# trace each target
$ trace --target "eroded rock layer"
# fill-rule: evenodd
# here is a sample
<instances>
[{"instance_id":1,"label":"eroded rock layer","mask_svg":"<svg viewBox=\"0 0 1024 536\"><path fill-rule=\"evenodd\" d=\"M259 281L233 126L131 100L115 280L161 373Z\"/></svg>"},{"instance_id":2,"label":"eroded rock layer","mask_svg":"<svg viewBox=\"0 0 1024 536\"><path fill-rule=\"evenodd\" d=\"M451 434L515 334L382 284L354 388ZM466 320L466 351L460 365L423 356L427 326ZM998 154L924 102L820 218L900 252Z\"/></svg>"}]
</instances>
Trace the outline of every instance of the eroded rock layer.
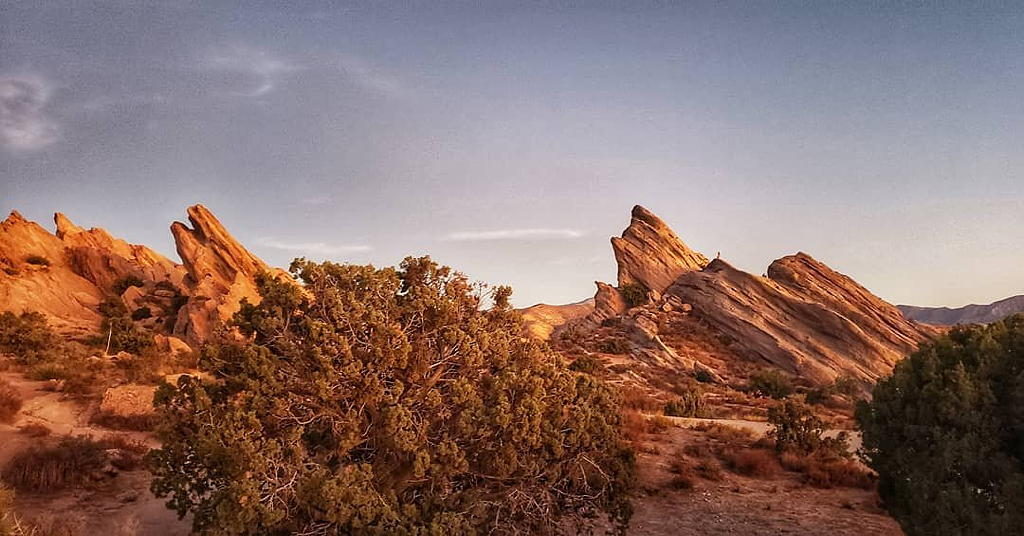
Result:
<instances>
[{"instance_id":1,"label":"eroded rock layer","mask_svg":"<svg viewBox=\"0 0 1024 536\"><path fill-rule=\"evenodd\" d=\"M662 220L642 206L637 205L632 210L631 222L620 237L612 237L611 242L618 267L618 287L634 284L639 284L649 290L660 293L666 289L681 275L687 272L702 269L709 262L703 255L690 249Z\"/></svg>"}]
</instances>

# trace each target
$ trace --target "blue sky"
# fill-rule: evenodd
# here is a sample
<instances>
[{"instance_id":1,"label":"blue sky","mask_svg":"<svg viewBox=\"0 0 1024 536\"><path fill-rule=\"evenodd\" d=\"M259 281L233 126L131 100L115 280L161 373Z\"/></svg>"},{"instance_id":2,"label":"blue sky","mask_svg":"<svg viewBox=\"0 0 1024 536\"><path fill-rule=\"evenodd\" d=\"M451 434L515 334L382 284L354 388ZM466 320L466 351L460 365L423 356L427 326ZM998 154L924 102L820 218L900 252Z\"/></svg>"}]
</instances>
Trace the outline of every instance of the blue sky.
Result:
<instances>
[{"instance_id":1,"label":"blue sky","mask_svg":"<svg viewBox=\"0 0 1024 536\"><path fill-rule=\"evenodd\" d=\"M630 207L639 202L664 217L691 246L759 274L775 258L803 249L891 301L924 305L960 305L1024 293L1024 154L1021 145L1024 108L1024 8L1010 4L781 2L479 3L471 2L279 3L122 2L6 2L0 6L0 207L46 223L57 209L77 221L174 254L167 226L194 202L207 204L251 250L278 266L296 256L385 265L411 254L428 254L485 282L513 284L516 304L569 302L592 295L594 280L614 281L615 269L608 238L626 227Z\"/></svg>"}]
</instances>

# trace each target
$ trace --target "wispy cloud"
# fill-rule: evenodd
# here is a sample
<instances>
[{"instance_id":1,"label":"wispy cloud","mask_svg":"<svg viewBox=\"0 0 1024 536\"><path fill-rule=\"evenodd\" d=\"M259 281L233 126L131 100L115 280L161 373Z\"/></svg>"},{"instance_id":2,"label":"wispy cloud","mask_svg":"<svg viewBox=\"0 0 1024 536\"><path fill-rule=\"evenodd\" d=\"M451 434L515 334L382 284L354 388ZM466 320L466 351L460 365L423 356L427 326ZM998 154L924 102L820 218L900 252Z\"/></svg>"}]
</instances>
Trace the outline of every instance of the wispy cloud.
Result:
<instances>
[{"instance_id":1,"label":"wispy cloud","mask_svg":"<svg viewBox=\"0 0 1024 536\"><path fill-rule=\"evenodd\" d=\"M43 148L57 141L59 133L58 125L44 113L44 108L50 99L53 88L43 79L32 76L8 76L0 78L0 145L15 151L29 151Z\"/></svg>"},{"instance_id":2,"label":"wispy cloud","mask_svg":"<svg viewBox=\"0 0 1024 536\"><path fill-rule=\"evenodd\" d=\"M210 50L203 61L204 67L214 70L218 70L233 74L239 74L251 78L245 89L231 91L232 95L243 97L257 97L265 95L273 91L277 86L282 76L300 69L299 65L275 55L268 51L248 46L235 44Z\"/></svg>"},{"instance_id":3,"label":"wispy cloud","mask_svg":"<svg viewBox=\"0 0 1024 536\"><path fill-rule=\"evenodd\" d=\"M272 238L265 237L257 240L257 243L262 246L287 251L320 255L335 255L339 254L365 252L372 250L372 247L367 245L335 245L322 242L288 242L279 240Z\"/></svg>"},{"instance_id":4,"label":"wispy cloud","mask_svg":"<svg viewBox=\"0 0 1024 536\"><path fill-rule=\"evenodd\" d=\"M559 239L572 239L582 237L585 233L577 230L569 229L534 228L511 229L484 231L460 231L447 234L442 239L446 241L484 241L507 240L536 240Z\"/></svg>"},{"instance_id":5,"label":"wispy cloud","mask_svg":"<svg viewBox=\"0 0 1024 536\"><path fill-rule=\"evenodd\" d=\"M393 97L402 96L405 91L403 86L393 77L386 74L362 58L349 54L339 54L339 67L349 80L353 83L375 93Z\"/></svg>"}]
</instances>

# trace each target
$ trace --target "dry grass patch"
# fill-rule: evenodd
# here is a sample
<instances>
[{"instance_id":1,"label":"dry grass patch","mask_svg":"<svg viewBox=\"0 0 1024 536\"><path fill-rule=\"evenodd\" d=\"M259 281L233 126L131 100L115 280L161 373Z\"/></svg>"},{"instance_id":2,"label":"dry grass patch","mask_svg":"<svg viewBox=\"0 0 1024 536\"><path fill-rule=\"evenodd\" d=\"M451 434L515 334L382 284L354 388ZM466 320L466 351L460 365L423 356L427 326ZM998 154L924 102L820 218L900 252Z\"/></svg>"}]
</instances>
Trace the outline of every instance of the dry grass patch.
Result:
<instances>
[{"instance_id":1,"label":"dry grass patch","mask_svg":"<svg viewBox=\"0 0 1024 536\"><path fill-rule=\"evenodd\" d=\"M2 475L4 481L19 491L48 492L77 487L81 487L104 478L111 467L121 470L133 470L141 465L143 454L149 449L144 445L119 436L113 436L97 440L84 436L64 438L54 445L33 447L14 456L3 470Z\"/></svg>"},{"instance_id":2,"label":"dry grass patch","mask_svg":"<svg viewBox=\"0 0 1024 536\"><path fill-rule=\"evenodd\" d=\"M869 470L849 459L816 455L806 456L789 452L785 452L780 455L781 465L788 470L804 474L806 482L812 486L820 488L847 487L866 489L873 489L877 477Z\"/></svg>"},{"instance_id":3,"label":"dry grass patch","mask_svg":"<svg viewBox=\"0 0 1024 536\"><path fill-rule=\"evenodd\" d=\"M762 449L742 448L723 451L723 458L730 469L740 475L758 478L771 478L777 476L782 469L778 460L773 452Z\"/></svg>"}]
</instances>

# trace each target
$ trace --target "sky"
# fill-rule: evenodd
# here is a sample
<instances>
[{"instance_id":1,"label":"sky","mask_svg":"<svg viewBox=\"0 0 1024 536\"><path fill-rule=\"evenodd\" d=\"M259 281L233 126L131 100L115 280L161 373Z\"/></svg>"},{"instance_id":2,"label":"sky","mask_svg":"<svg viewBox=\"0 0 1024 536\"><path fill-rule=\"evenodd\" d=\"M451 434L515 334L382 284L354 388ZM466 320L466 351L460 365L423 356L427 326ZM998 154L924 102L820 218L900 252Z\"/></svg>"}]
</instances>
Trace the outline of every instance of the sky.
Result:
<instances>
[{"instance_id":1,"label":"sky","mask_svg":"<svg viewBox=\"0 0 1024 536\"><path fill-rule=\"evenodd\" d=\"M774 258L805 250L891 302L931 306L985 303L1024 292L1024 7L1012 3L850 2L335 2L35 1L0 1L0 211L15 210L52 228L52 212L61 211L82 227L98 226L176 258L168 226L196 202L207 205L247 247L275 266L296 257L391 266L407 255L428 255L481 281L514 286L516 305L574 302L592 295L595 280L615 282L615 265L608 239L627 227L630 207L640 203L664 218L691 247L760 275Z\"/></svg>"}]
</instances>

